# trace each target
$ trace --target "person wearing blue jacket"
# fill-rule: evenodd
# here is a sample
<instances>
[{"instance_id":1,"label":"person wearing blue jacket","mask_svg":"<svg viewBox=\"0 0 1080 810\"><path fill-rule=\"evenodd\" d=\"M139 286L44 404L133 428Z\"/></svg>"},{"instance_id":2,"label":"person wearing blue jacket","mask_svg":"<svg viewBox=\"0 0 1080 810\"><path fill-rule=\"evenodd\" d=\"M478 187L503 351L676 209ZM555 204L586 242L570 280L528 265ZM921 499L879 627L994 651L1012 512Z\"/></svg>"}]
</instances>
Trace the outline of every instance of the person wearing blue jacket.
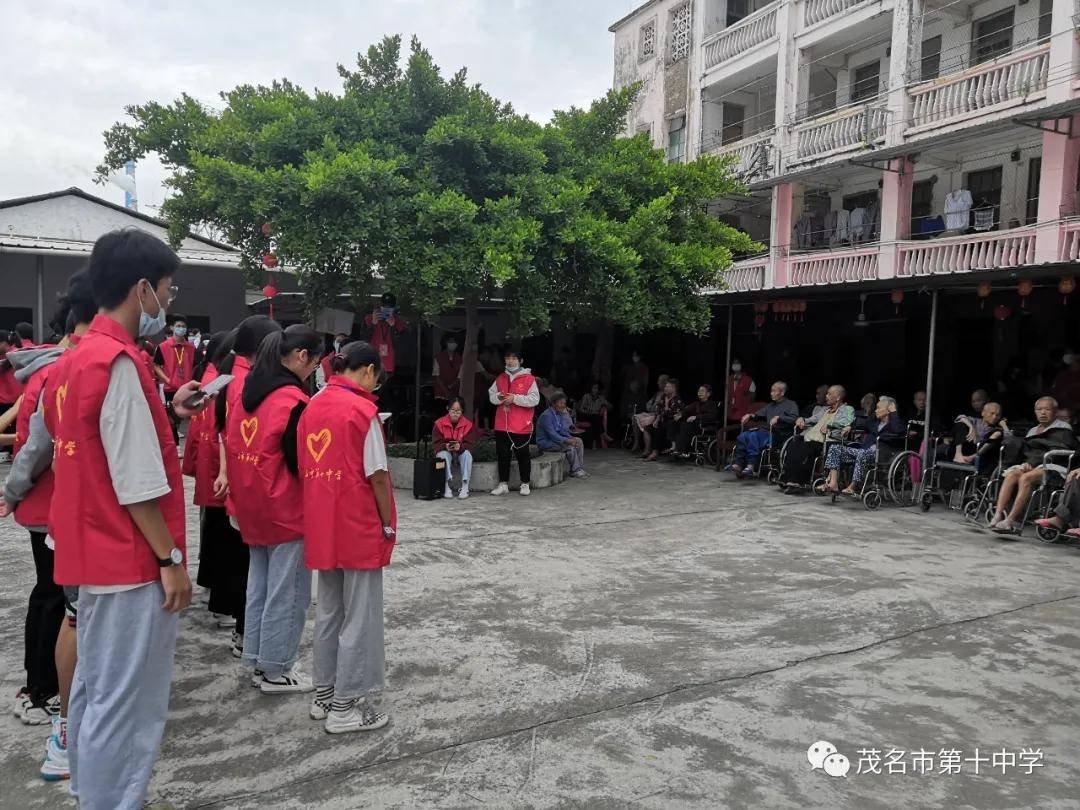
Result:
<instances>
[{"instance_id":1,"label":"person wearing blue jacket","mask_svg":"<svg viewBox=\"0 0 1080 810\"><path fill-rule=\"evenodd\" d=\"M571 476L577 478L587 477L584 467L584 444L581 438L574 435L571 429L573 421L567 405L567 395L561 391L556 391L549 400L550 407L542 413L536 423L537 446L544 452L564 452L569 465Z\"/></svg>"},{"instance_id":2,"label":"person wearing blue jacket","mask_svg":"<svg viewBox=\"0 0 1080 810\"><path fill-rule=\"evenodd\" d=\"M887 446L890 442L903 442L905 435L905 426L897 411L897 403L892 397L882 396L878 400L873 417L864 417L856 421L855 428L865 431L861 441L855 446L836 443L829 448L825 466L829 474L826 491L837 491L839 487L839 469L844 460L854 460L854 470L851 483L841 494L854 496L861 485L867 469L877 456L879 443ZM844 437L850 433L851 427L844 428Z\"/></svg>"}]
</instances>

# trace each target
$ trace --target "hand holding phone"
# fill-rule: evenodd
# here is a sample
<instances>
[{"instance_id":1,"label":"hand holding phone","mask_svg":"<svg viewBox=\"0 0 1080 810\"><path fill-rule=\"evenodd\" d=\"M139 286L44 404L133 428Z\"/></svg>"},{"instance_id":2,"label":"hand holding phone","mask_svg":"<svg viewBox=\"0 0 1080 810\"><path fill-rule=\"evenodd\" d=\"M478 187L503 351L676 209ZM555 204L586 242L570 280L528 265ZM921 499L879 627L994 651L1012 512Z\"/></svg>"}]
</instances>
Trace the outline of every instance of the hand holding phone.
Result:
<instances>
[{"instance_id":1,"label":"hand holding phone","mask_svg":"<svg viewBox=\"0 0 1080 810\"><path fill-rule=\"evenodd\" d=\"M233 375L227 374L221 374L204 387L199 389L196 393L181 403L184 408L194 410L202 406L206 400L223 390L234 379Z\"/></svg>"}]
</instances>

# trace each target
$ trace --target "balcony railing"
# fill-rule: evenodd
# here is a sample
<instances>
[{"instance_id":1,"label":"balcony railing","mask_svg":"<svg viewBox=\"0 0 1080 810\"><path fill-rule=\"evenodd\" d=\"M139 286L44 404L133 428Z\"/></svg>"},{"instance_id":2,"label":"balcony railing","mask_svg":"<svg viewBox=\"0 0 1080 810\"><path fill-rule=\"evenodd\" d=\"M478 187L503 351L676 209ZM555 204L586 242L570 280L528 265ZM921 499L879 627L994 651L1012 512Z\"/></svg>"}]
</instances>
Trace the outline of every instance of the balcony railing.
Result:
<instances>
[{"instance_id":1,"label":"balcony railing","mask_svg":"<svg viewBox=\"0 0 1080 810\"><path fill-rule=\"evenodd\" d=\"M815 159L863 145L870 146L884 138L889 115L883 104L875 103L862 106L852 106L840 111L821 116L795 128L797 139L797 161Z\"/></svg>"},{"instance_id":2,"label":"balcony railing","mask_svg":"<svg viewBox=\"0 0 1080 810\"><path fill-rule=\"evenodd\" d=\"M709 148L706 153L718 156L735 156L730 165L730 170L745 182L767 179L775 173L775 161L773 145L775 130L771 128L766 131L752 135L734 142Z\"/></svg>"},{"instance_id":3,"label":"balcony railing","mask_svg":"<svg viewBox=\"0 0 1080 810\"><path fill-rule=\"evenodd\" d=\"M912 129L949 123L975 115L998 105L1044 93L1047 84L1050 42L996 59L962 72L917 85L909 91L912 102Z\"/></svg>"},{"instance_id":4,"label":"balcony railing","mask_svg":"<svg viewBox=\"0 0 1080 810\"><path fill-rule=\"evenodd\" d=\"M751 49L776 35L776 16L781 0L777 0L770 4L716 34L704 42L705 69L708 70Z\"/></svg>"},{"instance_id":5,"label":"balcony railing","mask_svg":"<svg viewBox=\"0 0 1080 810\"><path fill-rule=\"evenodd\" d=\"M1062 223L1060 232L1059 253L1059 261L1080 261L1080 220L1072 220Z\"/></svg>"},{"instance_id":6,"label":"balcony railing","mask_svg":"<svg viewBox=\"0 0 1080 810\"><path fill-rule=\"evenodd\" d=\"M808 27L841 13L863 2L863 0L807 0L805 4L804 21L804 26Z\"/></svg>"},{"instance_id":7,"label":"balcony railing","mask_svg":"<svg viewBox=\"0 0 1080 810\"><path fill-rule=\"evenodd\" d=\"M1036 243L1036 228L1019 228L1006 231L944 238L931 241L900 244L897 276L912 276L1018 267L1034 263Z\"/></svg>"},{"instance_id":8,"label":"balcony railing","mask_svg":"<svg viewBox=\"0 0 1080 810\"><path fill-rule=\"evenodd\" d=\"M724 279L728 290L732 292L762 290L765 285L765 275L769 260L769 256L760 256L735 262L724 272Z\"/></svg>"},{"instance_id":9,"label":"balcony railing","mask_svg":"<svg viewBox=\"0 0 1080 810\"><path fill-rule=\"evenodd\" d=\"M818 285L867 280L872 280L878 278L878 258L879 250L876 245L868 248L792 256L790 260L791 275L790 286Z\"/></svg>"}]
</instances>

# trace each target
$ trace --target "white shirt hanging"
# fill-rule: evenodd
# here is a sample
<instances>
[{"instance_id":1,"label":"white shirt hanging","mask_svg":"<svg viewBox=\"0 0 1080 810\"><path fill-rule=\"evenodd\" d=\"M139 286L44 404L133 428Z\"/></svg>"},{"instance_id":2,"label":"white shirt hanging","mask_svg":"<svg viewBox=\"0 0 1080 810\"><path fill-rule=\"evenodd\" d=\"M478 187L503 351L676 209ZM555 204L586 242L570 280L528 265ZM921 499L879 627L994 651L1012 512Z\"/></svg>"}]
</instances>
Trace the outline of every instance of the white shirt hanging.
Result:
<instances>
[{"instance_id":1,"label":"white shirt hanging","mask_svg":"<svg viewBox=\"0 0 1080 810\"><path fill-rule=\"evenodd\" d=\"M945 230L962 230L967 228L969 224L969 214L973 201L971 193L968 189L958 189L950 192L946 195L944 208L946 216Z\"/></svg>"}]
</instances>

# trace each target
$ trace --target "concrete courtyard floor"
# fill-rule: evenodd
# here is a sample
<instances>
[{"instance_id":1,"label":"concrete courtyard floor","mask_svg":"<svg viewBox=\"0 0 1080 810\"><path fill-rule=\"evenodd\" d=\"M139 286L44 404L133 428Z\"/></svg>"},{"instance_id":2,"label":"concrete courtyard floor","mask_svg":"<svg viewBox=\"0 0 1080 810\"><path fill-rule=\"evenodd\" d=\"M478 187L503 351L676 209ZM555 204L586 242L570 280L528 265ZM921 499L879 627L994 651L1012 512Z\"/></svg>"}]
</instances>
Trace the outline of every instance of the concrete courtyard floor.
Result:
<instances>
[{"instance_id":1,"label":"concrete courtyard floor","mask_svg":"<svg viewBox=\"0 0 1080 810\"><path fill-rule=\"evenodd\" d=\"M759 482L737 483L708 469L641 462L615 451L590 456L592 478L521 496L423 504L400 492L401 541L386 579L388 729L368 735L329 736L307 716L308 696L264 697L238 680L227 638L200 604L182 616L170 716L150 798L190 808L506 807L1001 808L1080 807L1080 700L1080 549L1004 540L961 523L955 512L885 509L869 514L858 504L782 495ZM6 520L0 523L0 689L6 702L22 679L22 622L32 569L25 533ZM65 788L37 779L46 731L24 727L9 715L0 720L0 807L68 807ZM810 769L807 747L828 740L851 761L846 779ZM1006 750L1017 765L963 762L959 774L940 773L939 749L956 749L967 759ZM902 750L906 773L867 773L859 749ZM911 752L932 751L931 772L918 773ZM1023 748L1041 750L1040 765L1021 768ZM310 660L310 623L303 658Z\"/></svg>"}]
</instances>

